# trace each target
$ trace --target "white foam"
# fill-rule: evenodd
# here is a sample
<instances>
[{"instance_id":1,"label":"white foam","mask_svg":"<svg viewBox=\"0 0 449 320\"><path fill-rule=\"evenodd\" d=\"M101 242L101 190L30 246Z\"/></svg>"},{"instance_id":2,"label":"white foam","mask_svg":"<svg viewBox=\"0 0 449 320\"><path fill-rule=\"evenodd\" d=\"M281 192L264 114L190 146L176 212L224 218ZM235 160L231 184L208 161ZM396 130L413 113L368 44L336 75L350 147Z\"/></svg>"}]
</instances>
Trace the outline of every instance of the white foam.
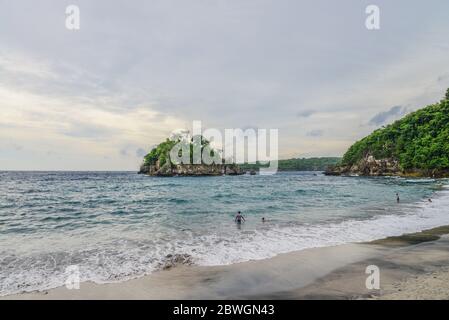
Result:
<instances>
[{"instance_id":1,"label":"white foam","mask_svg":"<svg viewBox=\"0 0 449 320\"><path fill-rule=\"evenodd\" d=\"M199 264L206 265L222 265L273 257L278 254L310 248L330 246L354 242L370 241L390 236L397 236L407 233L417 232L427 229L449 224L449 191L439 191L433 202L423 201L415 206L410 213L399 215L387 215L368 220L349 220L337 224L319 225L307 225L283 228L274 228L262 230L257 230L252 233L241 233L231 240L225 240L217 235L208 236L198 244L192 243L183 248L177 248L192 255L198 259Z\"/></svg>"},{"instance_id":2,"label":"white foam","mask_svg":"<svg viewBox=\"0 0 449 320\"><path fill-rule=\"evenodd\" d=\"M167 254L182 253L190 254L197 264L206 266L217 265L224 265L252 260L258 260L272 257L283 253L317 247L322 247L354 242L368 241L412 232L416 232L443 225L449 225L449 190L447 185L442 190L437 192L432 202L423 201L410 208L409 212L404 214L384 215L368 220L348 220L338 223L283 226L268 222L261 228L239 232L231 232L220 234L210 234L199 236L189 234L184 238L173 241L160 240L154 243L139 243L122 240L118 242L101 245L93 243L91 247L78 252L64 252L59 256L55 256L55 267L49 262L48 255L41 261L32 258L28 260L14 261L9 264L13 270L5 277L0 279L0 295L10 294L24 291L45 290L63 285L66 277L63 268L75 253L80 263L81 281L91 281L99 283L122 281L146 275L156 270ZM16 268L18 262L25 268ZM104 260L99 268L98 261Z\"/></svg>"}]
</instances>

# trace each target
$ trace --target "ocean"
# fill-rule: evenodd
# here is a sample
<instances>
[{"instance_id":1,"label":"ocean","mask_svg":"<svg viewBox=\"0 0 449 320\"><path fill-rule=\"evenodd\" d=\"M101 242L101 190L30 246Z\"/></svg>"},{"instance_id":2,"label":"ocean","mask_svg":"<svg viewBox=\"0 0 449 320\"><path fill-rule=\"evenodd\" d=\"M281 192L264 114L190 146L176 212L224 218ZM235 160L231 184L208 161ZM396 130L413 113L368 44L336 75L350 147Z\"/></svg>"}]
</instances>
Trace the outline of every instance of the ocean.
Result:
<instances>
[{"instance_id":1,"label":"ocean","mask_svg":"<svg viewBox=\"0 0 449 320\"><path fill-rule=\"evenodd\" d=\"M48 289L64 285L67 267L75 265L79 268L81 281L104 283L122 281L152 273L163 268L167 260L178 254L190 257L189 262L198 265L222 265L272 257L278 254L309 248L372 240L449 224L449 191L446 180L376 177L334 177L315 172L287 172L269 176L177 177L164 178L139 175L133 172L0 172L0 295ZM235 224L233 220L237 211L241 211L247 221L241 225ZM401 202L396 203L396 191L400 194Z\"/></svg>"}]
</instances>

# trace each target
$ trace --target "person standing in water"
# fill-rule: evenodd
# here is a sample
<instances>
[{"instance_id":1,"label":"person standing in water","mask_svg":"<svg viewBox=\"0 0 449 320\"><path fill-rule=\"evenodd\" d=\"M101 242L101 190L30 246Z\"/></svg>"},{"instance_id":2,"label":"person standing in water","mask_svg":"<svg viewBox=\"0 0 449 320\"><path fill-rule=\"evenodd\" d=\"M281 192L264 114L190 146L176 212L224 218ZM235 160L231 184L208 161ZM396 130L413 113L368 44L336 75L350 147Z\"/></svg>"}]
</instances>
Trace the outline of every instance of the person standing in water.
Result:
<instances>
[{"instance_id":1,"label":"person standing in water","mask_svg":"<svg viewBox=\"0 0 449 320\"><path fill-rule=\"evenodd\" d=\"M239 210L235 218L235 222L239 224L243 222L241 221L245 221L245 219L241 213Z\"/></svg>"},{"instance_id":2,"label":"person standing in water","mask_svg":"<svg viewBox=\"0 0 449 320\"><path fill-rule=\"evenodd\" d=\"M398 193L396 193L397 204L398 203L400 202L400 198Z\"/></svg>"}]
</instances>

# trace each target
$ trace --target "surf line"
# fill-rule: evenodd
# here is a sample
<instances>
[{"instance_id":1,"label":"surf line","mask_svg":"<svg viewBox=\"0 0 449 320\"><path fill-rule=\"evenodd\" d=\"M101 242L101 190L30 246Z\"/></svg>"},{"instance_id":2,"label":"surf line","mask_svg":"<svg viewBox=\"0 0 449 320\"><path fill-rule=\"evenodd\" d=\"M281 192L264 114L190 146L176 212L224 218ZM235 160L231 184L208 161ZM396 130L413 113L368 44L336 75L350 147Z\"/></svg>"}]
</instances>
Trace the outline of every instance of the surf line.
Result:
<instances>
[{"instance_id":1,"label":"surf line","mask_svg":"<svg viewBox=\"0 0 449 320\"><path fill-rule=\"evenodd\" d=\"M207 307L203 307L185 306L182 304L178 307L179 306L174 307L173 312L174 315L200 315L202 319L204 317L207 311Z\"/></svg>"}]
</instances>

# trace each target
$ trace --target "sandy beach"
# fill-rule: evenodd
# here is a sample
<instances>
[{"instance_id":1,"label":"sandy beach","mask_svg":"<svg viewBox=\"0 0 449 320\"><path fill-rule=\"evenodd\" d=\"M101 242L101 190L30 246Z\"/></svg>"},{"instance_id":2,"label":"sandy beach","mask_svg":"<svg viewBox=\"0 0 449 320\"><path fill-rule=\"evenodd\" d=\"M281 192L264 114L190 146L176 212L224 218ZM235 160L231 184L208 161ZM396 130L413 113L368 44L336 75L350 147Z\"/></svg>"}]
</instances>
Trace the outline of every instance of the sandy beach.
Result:
<instances>
[{"instance_id":1,"label":"sandy beach","mask_svg":"<svg viewBox=\"0 0 449 320\"><path fill-rule=\"evenodd\" d=\"M0 299L445 299L449 298L449 238L446 234L449 228L443 227L425 232L389 238L362 244L350 244L331 247L316 248L279 255L273 258L224 266L205 267L191 266L181 266L124 282L104 284L82 283L78 290L61 287L45 291L6 296ZM380 289L367 289L365 283L368 276L365 272L368 265L377 265L380 271Z\"/></svg>"}]
</instances>

